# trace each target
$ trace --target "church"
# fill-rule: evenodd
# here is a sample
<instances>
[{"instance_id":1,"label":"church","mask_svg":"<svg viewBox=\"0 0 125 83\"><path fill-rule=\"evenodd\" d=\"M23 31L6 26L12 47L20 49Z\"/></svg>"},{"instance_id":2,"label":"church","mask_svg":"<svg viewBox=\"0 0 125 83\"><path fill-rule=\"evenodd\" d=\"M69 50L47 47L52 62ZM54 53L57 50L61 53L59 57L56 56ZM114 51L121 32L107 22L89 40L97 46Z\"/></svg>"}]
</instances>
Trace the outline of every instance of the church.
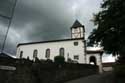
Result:
<instances>
[{"instance_id":1,"label":"church","mask_svg":"<svg viewBox=\"0 0 125 83\"><path fill-rule=\"evenodd\" d=\"M21 43L17 45L17 52L16 57L19 58L29 58L30 60L34 60L36 57L40 59L46 59L44 60L49 59L54 60L54 57L57 56L63 56L65 57L65 61L67 62L69 58L74 61L82 64L90 64L92 62L97 65L101 68L102 68L102 56L103 50L99 48L94 49L92 48L93 49L88 49L86 45L85 34L85 29L84 25L82 25L77 19L71 27L70 26L71 32L71 38L67 39L56 40L46 41L33 42L25 43Z\"/></svg>"}]
</instances>

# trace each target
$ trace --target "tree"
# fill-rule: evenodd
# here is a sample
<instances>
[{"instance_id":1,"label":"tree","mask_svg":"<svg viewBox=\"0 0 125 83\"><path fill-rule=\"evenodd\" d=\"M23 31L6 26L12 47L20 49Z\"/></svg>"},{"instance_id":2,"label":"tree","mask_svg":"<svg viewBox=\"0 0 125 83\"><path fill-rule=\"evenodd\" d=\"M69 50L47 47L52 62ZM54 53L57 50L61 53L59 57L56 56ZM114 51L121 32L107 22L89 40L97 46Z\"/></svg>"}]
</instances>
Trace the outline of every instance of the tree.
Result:
<instances>
[{"instance_id":1,"label":"tree","mask_svg":"<svg viewBox=\"0 0 125 83\"><path fill-rule=\"evenodd\" d=\"M108 53L112 53L114 55L118 55L118 54L123 57L124 55L125 57L125 0L103 0L103 3L101 5L102 10L96 14L94 16L94 20L93 20L95 25L97 25L97 29L94 30L91 34L88 39L89 39L89 45L96 44L100 43L104 48L104 50Z\"/></svg>"}]
</instances>

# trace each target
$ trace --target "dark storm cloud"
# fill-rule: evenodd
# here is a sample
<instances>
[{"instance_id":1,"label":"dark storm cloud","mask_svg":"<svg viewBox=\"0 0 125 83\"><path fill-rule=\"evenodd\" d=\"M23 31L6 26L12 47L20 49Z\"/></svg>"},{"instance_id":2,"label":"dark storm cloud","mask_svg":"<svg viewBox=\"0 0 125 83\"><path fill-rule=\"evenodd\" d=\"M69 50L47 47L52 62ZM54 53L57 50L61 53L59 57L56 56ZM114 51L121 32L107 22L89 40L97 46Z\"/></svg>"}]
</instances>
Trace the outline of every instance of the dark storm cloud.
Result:
<instances>
[{"instance_id":1,"label":"dark storm cloud","mask_svg":"<svg viewBox=\"0 0 125 83\"><path fill-rule=\"evenodd\" d=\"M59 38L60 38L60 36L65 34L70 30L68 29L71 25L69 26L70 23L67 22L70 22L72 17L71 16L73 15L69 15L67 10L64 11L65 7L62 12L62 8L52 6L52 5L45 2L41 2L41 3L45 3L41 6L39 3L39 6L32 6L34 5L38 5L33 3L37 2L36 1L34 2L33 0L32 4L30 4L28 2L26 2L22 5L21 2L24 2L22 1L21 0L20 5L16 8L16 14L15 12L16 16L14 18L13 25L15 29L22 30L28 35L25 35L30 37L30 39L34 39L35 37L35 41L36 40L38 36L38 40L40 37L40 35L42 39L46 40L50 39L50 34L52 39ZM48 7L46 6L49 5ZM27 3L29 4L27 4L25 3Z\"/></svg>"},{"instance_id":2,"label":"dark storm cloud","mask_svg":"<svg viewBox=\"0 0 125 83\"><path fill-rule=\"evenodd\" d=\"M85 34L89 35L87 34L92 30L89 30L93 28L93 24L90 22L90 18L92 18L92 13L97 12L99 9L99 5L101 0L79 0L75 1L77 0L18 0L18 2L15 11L14 18L13 18L11 26L7 40L6 47L6 51L11 53L15 53L16 45L21 42L26 42L39 41L50 40L66 38L70 38L70 28L75 20L75 19L79 19L81 23L85 25L87 33ZM1 24L1 26L5 26L6 28L6 26ZM7 11L10 12L11 9ZM3 13L3 8L2 11ZM10 3L9 1L8 3ZM10 48L11 46L11 50ZM6 11L5 12L6 14ZM0 28L2 29L1 27Z\"/></svg>"},{"instance_id":3,"label":"dark storm cloud","mask_svg":"<svg viewBox=\"0 0 125 83\"><path fill-rule=\"evenodd\" d=\"M1 15L10 16L11 14L14 3L15 0L0 0L0 15L3 14Z\"/></svg>"}]
</instances>

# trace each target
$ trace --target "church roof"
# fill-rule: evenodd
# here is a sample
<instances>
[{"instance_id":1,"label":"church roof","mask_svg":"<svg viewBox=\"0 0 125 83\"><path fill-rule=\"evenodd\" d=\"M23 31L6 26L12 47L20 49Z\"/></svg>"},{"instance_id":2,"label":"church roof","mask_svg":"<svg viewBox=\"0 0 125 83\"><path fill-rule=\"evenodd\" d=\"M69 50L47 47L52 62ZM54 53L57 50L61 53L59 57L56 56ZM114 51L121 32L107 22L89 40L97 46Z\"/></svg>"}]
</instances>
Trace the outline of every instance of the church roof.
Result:
<instances>
[{"instance_id":1,"label":"church roof","mask_svg":"<svg viewBox=\"0 0 125 83\"><path fill-rule=\"evenodd\" d=\"M103 53L103 49L100 47L87 47L86 52L88 53L86 54L97 53Z\"/></svg>"},{"instance_id":2,"label":"church roof","mask_svg":"<svg viewBox=\"0 0 125 83\"><path fill-rule=\"evenodd\" d=\"M99 53L103 53L103 51L101 50L96 50L94 51L90 50L86 50L87 55L88 54Z\"/></svg>"},{"instance_id":3,"label":"church roof","mask_svg":"<svg viewBox=\"0 0 125 83\"><path fill-rule=\"evenodd\" d=\"M83 27L84 27L77 19L72 26L71 28Z\"/></svg>"},{"instance_id":4,"label":"church roof","mask_svg":"<svg viewBox=\"0 0 125 83\"><path fill-rule=\"evenodd\" d=\"M19 47L21 45L25 45L34 44L45 43L58 42L66 41L79 40L83 40L84 42L83 38L78 38L76 39L66 39L56 40L44 41L35 42L23 43L18 44L17 47Z\"/></svg>"},{"instance_id":5,"label":"church roof","mask_svg":"<svg viewBox=\"0 0 125 83\"><path fill-rule=\"evenodd\" d=\"M6 53L0 53L0 58L13 58L10 56Z\"/></svg>"}]
</instances>

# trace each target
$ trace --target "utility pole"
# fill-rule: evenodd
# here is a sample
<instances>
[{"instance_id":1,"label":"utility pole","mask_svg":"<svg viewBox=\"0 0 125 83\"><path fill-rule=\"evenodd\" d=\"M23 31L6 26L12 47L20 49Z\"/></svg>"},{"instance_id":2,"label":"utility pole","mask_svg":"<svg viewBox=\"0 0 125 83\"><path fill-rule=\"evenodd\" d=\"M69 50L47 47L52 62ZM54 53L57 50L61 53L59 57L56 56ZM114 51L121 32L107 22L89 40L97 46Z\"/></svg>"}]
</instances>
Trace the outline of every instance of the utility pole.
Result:
<instances>
[{"instance_id":1,"label":"utility pole","mask_svg":"<svg viewBox=\"0 0 125 83\"><path fill-rule=\"evenodd\" d=\"M2 46L1 53L3 53L5 47L6 41L10 27L12 22L12 18L13 18L16 5L17 1L18 0L15 0L14 5L12 9L11 17L2 15L0 13L0 17L2 17L9 20L9 22L5 36L4 41Z\"/></svg>"}]
</instances>

